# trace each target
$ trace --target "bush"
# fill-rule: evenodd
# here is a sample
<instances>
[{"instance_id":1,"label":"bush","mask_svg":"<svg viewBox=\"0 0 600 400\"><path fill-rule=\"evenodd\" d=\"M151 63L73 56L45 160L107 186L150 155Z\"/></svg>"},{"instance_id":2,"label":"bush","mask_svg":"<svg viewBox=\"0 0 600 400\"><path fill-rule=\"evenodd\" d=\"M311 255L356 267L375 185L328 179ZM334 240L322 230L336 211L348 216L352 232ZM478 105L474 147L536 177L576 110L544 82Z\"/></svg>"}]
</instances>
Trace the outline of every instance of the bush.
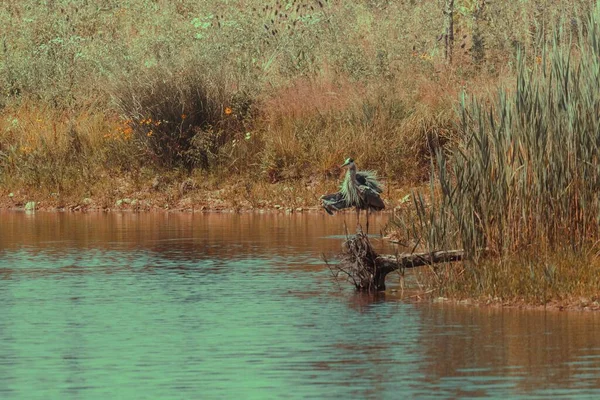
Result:
<instances>
[{"instance_id":1,"label":"bush","mask_svg":"<svg viewBox=\"0 0 600 400\"><path fill-rule=\"evenodd\" d=\"M240 91L234 91L224 76L205 73L203 68L189 68L175 72L156 68L149 70L146 74L115 88L114 97L125 120L123 130L130 131L147 151L149 156L164 167L209 168L216 163L219 149L230 141L246 127L252 101L249 96Z\"/></svg>"}]
</instances>

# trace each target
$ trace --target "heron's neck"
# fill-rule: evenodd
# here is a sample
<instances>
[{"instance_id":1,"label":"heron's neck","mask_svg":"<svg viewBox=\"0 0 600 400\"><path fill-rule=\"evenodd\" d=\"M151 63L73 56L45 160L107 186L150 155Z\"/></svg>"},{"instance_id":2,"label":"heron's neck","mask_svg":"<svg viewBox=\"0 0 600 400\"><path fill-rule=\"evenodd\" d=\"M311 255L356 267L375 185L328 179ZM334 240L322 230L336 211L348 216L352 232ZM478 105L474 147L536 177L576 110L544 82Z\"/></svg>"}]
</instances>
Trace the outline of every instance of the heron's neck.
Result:
<instances>
[{"instance_id":1,"label":"heron's neck","mask_svg":"<svg viewBox=\"0 0 600 400\"><path fill-rule=\"evenodd\" d=\"M349 167L348 172L353 183L358 186L358 182L356 176L356 167L355 165L351 165L353 166Z\"/></svg>"}]
</instances>

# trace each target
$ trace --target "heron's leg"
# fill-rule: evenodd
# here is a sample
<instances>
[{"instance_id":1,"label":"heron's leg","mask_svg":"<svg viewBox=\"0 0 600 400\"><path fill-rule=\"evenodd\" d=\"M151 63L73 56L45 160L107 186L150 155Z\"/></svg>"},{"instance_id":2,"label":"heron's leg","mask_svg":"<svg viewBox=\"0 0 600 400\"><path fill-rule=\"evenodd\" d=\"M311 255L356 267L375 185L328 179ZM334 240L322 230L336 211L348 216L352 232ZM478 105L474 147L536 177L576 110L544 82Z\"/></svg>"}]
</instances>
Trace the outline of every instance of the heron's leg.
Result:
<instances>
[{"instance_id":1,"label":"heron's leg","mask_svg":"<svg viewBox=\"0 0 600 400\"><path fill-rule=\"evenodd\" d=\"M368 237L369 229L369 207L367 207L366 210L366 231Z\"/></svg>"},{"instance_id":2,"label":"heron's leg","mask_svg":"<svg viewBox=\"0 0 600 400\"><path fill-rule=\"evenodd\" d=\"M357 222L357 230L358 232L358 228L360 224L360 210L357 206L355 209L356 210Z\"/></svg>"}]
</instances>

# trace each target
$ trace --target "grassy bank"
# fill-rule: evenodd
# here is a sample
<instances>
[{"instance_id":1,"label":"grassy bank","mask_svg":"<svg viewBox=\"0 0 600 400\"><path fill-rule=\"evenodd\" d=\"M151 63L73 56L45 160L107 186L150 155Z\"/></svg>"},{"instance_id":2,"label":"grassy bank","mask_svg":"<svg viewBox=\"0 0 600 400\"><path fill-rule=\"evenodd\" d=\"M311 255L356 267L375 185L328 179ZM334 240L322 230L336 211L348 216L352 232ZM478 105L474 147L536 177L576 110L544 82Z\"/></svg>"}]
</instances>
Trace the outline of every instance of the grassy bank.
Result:
<instances>
[{"instance_id":1,"label":"grassy bank","mask_svg":"<svg viewBox=\"0 0 600 400\"><path fill-rule=\"evenodd\" d=\"M445 66L442 41L437 41L444 16L436 0L410 4L383 1L345 2L327 1L262 2L248 1L238 3L181 1L177 2L132 0L101 5L75 1L34 2L13 0L0 4L0 18L3 22L0 73L0 186L4 193L26 193L30 197L46 197L54 193L74 199L96 196L106 191L115 176L133 186L160 176L176 176L180 183L191 177L197 184L234 177L249 181L297 186L304 179L321 183L338 177L340 160L352 155L362 167L377 169L385 179L406 186L427 180L432 146L457 140L454 121L458 95L464 89L480 94L493 92L498 82L511 77L515 49L520 46L535 52L543 42L544 27L565 15L575 14L585 2L574 4L567 2L541 7L527 1L519 5L485 5L465 1L454 14L457 37L454 66ZM516 17L530 24L515 24Z\"/></svg>"}]
</instances>

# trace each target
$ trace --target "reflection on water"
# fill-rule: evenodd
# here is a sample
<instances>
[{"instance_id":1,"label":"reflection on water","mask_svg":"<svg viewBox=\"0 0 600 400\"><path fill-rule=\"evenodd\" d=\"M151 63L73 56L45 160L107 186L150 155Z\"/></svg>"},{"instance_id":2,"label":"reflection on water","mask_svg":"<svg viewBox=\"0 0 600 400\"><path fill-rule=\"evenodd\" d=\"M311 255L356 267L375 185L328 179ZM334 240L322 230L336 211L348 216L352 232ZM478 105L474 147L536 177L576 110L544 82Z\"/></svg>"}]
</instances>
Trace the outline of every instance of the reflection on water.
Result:
<instances>
[{"instance_id":1,"label":"reflection on water","mask_svg":"<svg viewBox=\"0 0 600 400\"><path fill-rule=\"evenodd\" d=\"M542 399L548 396L564 395L570 398L577 394L599 394L596 389L600 387L600 340L596 332L600 324L600 316L596 313L567 313L509 309L460 307L440 304L428 304L419 306L422 325L427 327L428 333L420 339L428 342L423 348L428 359L434 360L443 355L443 361L424 366L428 372L428 381L437 389L444 391L454 387L461 388L455 394L485 395L492 387L518 394L537 393ZM460 381L464 387L457 386Z\"/></svg>"},{"instance_id":2,"label":"reflection on water","mask_svg":"<svg viewBox=\"0 0 600 400\"><path fill-rule=\"evenodd\" d=\"M368 297L354 293L350 287L335 285L320 258L321 254L334 255L339 249L344 227L344 216L294 215L87 214L83 215L2 213L0 222L0 399L97 398L407 398L507 397L532 398L594 396L600 394L600 322L598 314L485 309L438 304L402 302L388 292ZM387 217L379 215L373 226L381 228Z\"/></svg>"}]
</instances>

